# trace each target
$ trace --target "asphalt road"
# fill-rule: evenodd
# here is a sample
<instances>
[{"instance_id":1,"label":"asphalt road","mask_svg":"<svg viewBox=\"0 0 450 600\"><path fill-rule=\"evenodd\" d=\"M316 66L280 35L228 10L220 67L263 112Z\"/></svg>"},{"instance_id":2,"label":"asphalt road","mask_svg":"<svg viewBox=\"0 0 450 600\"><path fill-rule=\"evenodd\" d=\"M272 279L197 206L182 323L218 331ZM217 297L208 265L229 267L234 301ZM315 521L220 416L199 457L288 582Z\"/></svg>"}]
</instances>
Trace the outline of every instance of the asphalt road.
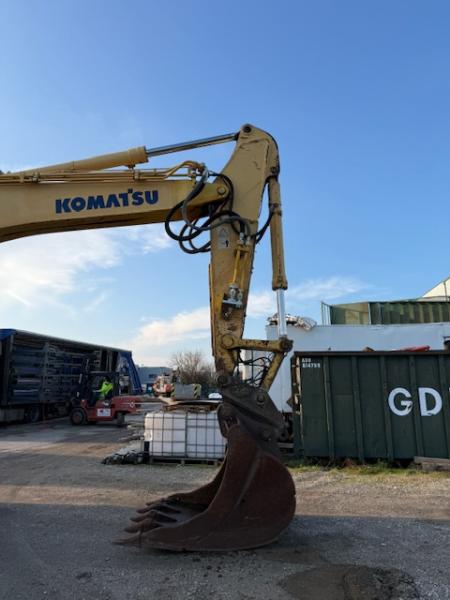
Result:
<instances>
[{"instance_id":1,"label":"asphalt road","mask_svg":"<svg viewBox=\"0 0 450 600\"><path fill-rule=\"evenodd\" d=\"M216 468L203 466L117 466L101 464L101 459L120 447L124 431L109 425L73 428L63 420L48 424L18 426L0 429L0 600L128 600L235 599L376 600L450 599L450 478L425 475L373 477L321 471L294 473L298 496L297 516L289 529L276 544L254 551L213 554L168 553L112 545L111 540L117 537L136 506L170 492L187 490L212 479Z\"/></svg>"}]
</instances>

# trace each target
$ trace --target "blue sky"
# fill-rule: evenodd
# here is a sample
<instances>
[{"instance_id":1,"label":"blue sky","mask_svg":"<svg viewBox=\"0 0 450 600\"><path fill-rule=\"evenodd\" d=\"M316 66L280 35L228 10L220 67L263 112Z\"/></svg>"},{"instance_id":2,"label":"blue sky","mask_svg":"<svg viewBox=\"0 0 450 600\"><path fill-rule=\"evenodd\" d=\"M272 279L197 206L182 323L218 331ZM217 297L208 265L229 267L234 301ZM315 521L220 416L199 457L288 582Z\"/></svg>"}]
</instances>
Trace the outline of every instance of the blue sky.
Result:
<instances>
[{"instance_id":1,"label":"blue sky","mask_svg":"<svg viewBox=\"0 0 450 600\"><path fill-rule=\"evenodd\" d=\"M289 284L288 311L320 319L320 302L417 297L450 274L447 252L450 181L450 6L447 2L385 1L252 1L206 2L85 0L69 1L0 0L2 18L0 41L0 170L11 170L69 160L144 144L149 147L234 131L247 121L271 132L279 142ZM159 226L34 237L7 243L0 246L0 325L132 348L139 362L156 363L167 360L175 349L201 348L209 353L207 258L186 256L164 236ZM248 321L248 335L264 336L265 317L272 312L268 243L258 249ZM230 145L188 154L219 170L232 150ZM171 164L177 159L171 155L153 165Z\"/></svg>"}]
</instances>

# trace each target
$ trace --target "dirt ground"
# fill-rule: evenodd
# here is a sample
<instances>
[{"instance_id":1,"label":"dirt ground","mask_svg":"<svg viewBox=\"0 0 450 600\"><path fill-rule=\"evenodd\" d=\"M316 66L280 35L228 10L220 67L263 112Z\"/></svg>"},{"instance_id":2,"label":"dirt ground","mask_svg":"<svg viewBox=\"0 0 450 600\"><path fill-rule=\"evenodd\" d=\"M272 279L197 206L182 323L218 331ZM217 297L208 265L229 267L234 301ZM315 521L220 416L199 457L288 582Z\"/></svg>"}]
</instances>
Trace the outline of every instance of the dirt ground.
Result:
<instances>
[{"instance_id":1,"label":"dirt ground","mask_svg":"<svg viewBox=\"0 0 450 600\"><path fill-rule=\"evenodd\" d=\"M109 425L73 428L63 420L48 424L15 426L0 429L0 600L152 600L207 600L249 600L265 598L272 600L381 600L450 599L450 477L430 474L366 476L353 474L349 471L293 471L298 497L297 515L289 529L276 544L254 551L202 554L161 552L111 545L110 541L118 536L136 506L171 492L187 490L212 479L216 467L196 466L102 465L101 459L123 445L120 441L125 432Z\"/></svg>"}]
</instances>

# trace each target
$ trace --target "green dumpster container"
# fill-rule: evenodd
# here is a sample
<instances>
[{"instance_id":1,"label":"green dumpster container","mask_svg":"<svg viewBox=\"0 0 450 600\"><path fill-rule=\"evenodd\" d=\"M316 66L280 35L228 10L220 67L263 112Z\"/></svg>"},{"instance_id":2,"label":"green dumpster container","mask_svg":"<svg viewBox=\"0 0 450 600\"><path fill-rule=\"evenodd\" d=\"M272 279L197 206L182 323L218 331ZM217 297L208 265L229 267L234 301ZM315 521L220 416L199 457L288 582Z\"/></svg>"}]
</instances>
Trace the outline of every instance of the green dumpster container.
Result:
<instances>
[{"instance_id":1,"label":"green dumpster container","mask_svg":"<svg viewBox=\"0 0 450 600\"><path fill-rule=\"evenodd\" d=\"M352 457L362 461L366 459L411 459L415 456L450 458L450 353L441 351L418 352L295 352L291 361L295 416L295 447L298 456L335 458Z\"/></svg>"}]
</instances>

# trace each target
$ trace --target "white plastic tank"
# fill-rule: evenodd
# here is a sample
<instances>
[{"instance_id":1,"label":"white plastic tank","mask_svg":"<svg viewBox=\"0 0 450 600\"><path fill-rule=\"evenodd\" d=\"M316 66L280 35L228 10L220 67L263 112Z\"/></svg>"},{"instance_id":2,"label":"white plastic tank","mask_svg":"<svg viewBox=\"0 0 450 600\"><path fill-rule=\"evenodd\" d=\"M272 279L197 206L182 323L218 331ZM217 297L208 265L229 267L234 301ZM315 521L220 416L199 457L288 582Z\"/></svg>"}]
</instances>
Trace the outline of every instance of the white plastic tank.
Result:
<instances>
[{"instance_id":1,"label":"white plastic tank","mask_svg":"<svg viewBox=\"0 0 450 600\"><path fill-rule=\"evenodd\" d=\"M149 442L149 454L153 456L179 456L184 457L186 454L186 415L185 411L159 411L146 414L145 419L144 440Z\"/></svg>"},{"instance_id":2,"label":"white plastic tank","mask_svg":"<svg viewBox=\"0 0 450 600\"><path fill-rule=\"evenodd\" d=\"M188 457L193 458L220 458L224 457L226 440L222 435L219 426L217 418L217 412L187 412L187 435L186 452Z\"/></svg>"},{"instance_id":3,"label":"white plastic tank","mask_svg":"<svg viewBox=\"0 0 450 600\"><path fill-rule=\"evenodd\" d=\"M220 431L216 411L178 411L159 411L146 414L145 418L144 441L149 443L148 451L151 456L160 457L178 457L198 459L221 459L225 453L226 441Z\"/></svg>"}]
</instances>

